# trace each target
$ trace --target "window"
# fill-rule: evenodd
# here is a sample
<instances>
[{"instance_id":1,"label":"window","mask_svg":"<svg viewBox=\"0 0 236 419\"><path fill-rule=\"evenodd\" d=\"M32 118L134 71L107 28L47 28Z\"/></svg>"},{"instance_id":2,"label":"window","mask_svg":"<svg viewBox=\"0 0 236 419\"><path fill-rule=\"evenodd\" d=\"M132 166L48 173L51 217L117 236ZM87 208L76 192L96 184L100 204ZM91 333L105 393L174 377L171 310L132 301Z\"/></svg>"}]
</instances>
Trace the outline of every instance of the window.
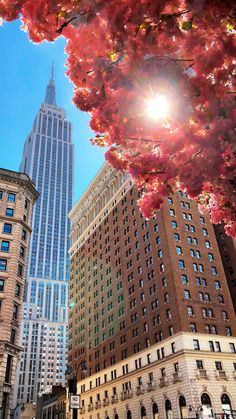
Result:
<instances>
[{"instance_id":1,"label":"window","mask_svg":"<svg viewBox=\"0 0 236 419\"><path fill-rule=\"evenodd\" d=\"M222 318L224 321L228 320L228 316L227 311L222 311L221 314L222 314Z\"/></svg>"},{"instance_id":2,"label":"window","mask_svg":"<svg viewBox=\"0 0 236 419\"><path fill-rule=\"evenodd\" d=\"M175 210L174 209L170 209L170 216L175 216Z\"/></svg>"},{"instance_id":3,"label":"window","mask_svg":"<svg viewBox=\"0 0 236 419\"><path fill-rule=\"evenodd\" d=\"M6 271L7 267L7 260L3 259L0 259L0 271Z\"/></svg>"},{"instance_id":4,"label":"window","mask_svg":"<svg viewBox=\"0 0 236 419\"><path fill-rule=\"evenodd\" d=\"M216 352L221 352L221 348L220 343L219 341L215 341L215 346Z\"/></svg>"},{"instance_id":5,"label":"window","mask_svg":"<svg viewBox=\"0 0 236 419\"><path fill-rule=\"evenodd\" d=\"M21 289L21 288L20 284L16 283L15 295L16 297L20 297Z\"/></svg>"},{"instance_id":6,"label":"window","mask_svg":"<svg viewBox=\"0 0 236 419\"><path fill-rule=\"evenodd\" d=\"M167 200L169 205L172 205L173 203L173 199L169 197L168 200Z\"/></svg>"},{"instance_id":7,"label":"window","mask_svg":"<svg viewBox=\"0 0 236 419\"><path fill-rule=\"evenodd\" d=\"M6 214L5 212L6 216L13 217L14 213L14 210L11 208L6 208Z\"/></svg>"},{"instance_id":8,"label":"window","mask_svg":"<svg viewBox=\"0 0 236 419\"><path fill-rule=\"evenodd\" d=\"M230 352L232 353L236 353L236 351L235 344L233 343L229 343Z\"/></svg>"},{"instance_id":9,"label":"window","mask_svg":"<svg viewBox=\"0 0 236 419\"><path fill-rule=\"evenodd\" d=\"M222 363L218 361L215 361L215 364L216 370L222 370Z\"/></svg>"},{"instance_id":10,"label":"window","mask_svg":"<svg viewBox=\"0 0 236 419\"><path fill-rule=\"evenodd\" d=\"M182 284L187 284L188 282L188 280L187 275L183 274L181 276Z\"/></svg>"},{"instance_id":11,"label":"window","mask_svg":"<svg viewBox=\"0 0 236 419\"><path fill-rule=\"evenodd\" d=\"M221 289L221 286L220 281L216 280L218 281L215 281L215 289Z\"/></svg>"},{"instance_id":12,"label":"window","mask_svg":"<svg viewBox=\"0 0 236 419\"><path fill-rule=\"evenodd\" d=\"M12 224L5 223L3 229L3 233L7 234L11 234L12 232Z\"/></svg>"},{"instance_id":13,"label":"window","mask_svg":"<svg viewBox=\"0 0 236 419\"><path fill-rule=\"evenodd\" d=\"M226 327L225 330L226 336L232 336L232 332L230 327Z\"/></svg>"},{"instance_id":14,"label":"window","mask_svg":"<svg viewBox=\"0 0 236 419\"><path fill-rule=\"evenodd\" d=\"M215 351L214 342L213 341L209 341L209 345L210 351L214 352Z\"/></svg>"},{"instance_id":15,"label":"window","mask_svg":"<svg viewBox=\"0 0 236 419\"><path fill-rule=\"evenodd\" d=\"M200 264L199 263L198 268L200 272L204 272L204 268L202 264Z\"/></svg>"},{"instance_id":16,"label":"window","mask_svg":"<svg viewBox=\"0 0 236 419\"><path fill-rule=\"evenodd\" d=\"M26 240L27 236L27 233L25 229L22 229L22 239L25 240Z\"/></svg>"},{"instance_id":17,"label":"window","mask_svg":"<svg viewBox=\"0 0 236 419\"><path fill-rule=\"evenodd\" d=\"M184 296L185 300L189 300L191 297L190 298L190 294L189 290L184 290Z\"/></svg>"},{"instance_id":18,"label":"window","mask_svg":"<svg viewBox=\"0 0 236 419\"><path fill-rule=\"evenodd\" d=\"M179 263L179 268L182 269L186 268L185 267L185 263L184 260L179 260L178 265Z\"/></svg>"},{"instance_id":19,"label":"window","mask_svg":"<svg viewBox=\"0 0 236 419\"><path fill-rule=\"evenodd\" d=\"M171 225L173 229L177 228L177 222L175 221L171 221Z\"/></svg>"},{"instance_id":20,"label":"window","mask_svg":"<svg viewBox=\"0 0 236 419\"><path fill-rule=\"evenodd\" d=\"M196 273L198 271L198 267L196 263L193 263L193 269Z\"/></svg>"},{"instance_id":21,"label":"window","mask_svg":"<svg viewBox=\"0 0 236 419\"><path fill-rule=\"evenodd\" d=\"M5 382L10 384L11 378L11 372L12 366L13 356L9 355L7 355L7 361L5 373Z\"/></svg>"},{"instance_id":22,"label":"window","mask_svg":"<svg viewBox=\"0 0 236 419\"><path fill-rule=\"evenodd\" d=\"M187 312L188 316L191 316L189 317L194 316L193 307L192 306L188 306L187 308Z\"/></svg>"},{"instance_id":23,"label":"window","mask_svg":"<svg viewBox=\"0 0 236 419\"><path fill-rule=\"evenodd\" d=\"M196 365L197 369L201 369L202 371L203 367L203 361L201 360L196 360Z\"/></svg>"},{"instance_id":24,"label":"window","mask_svg":"<svg viewBox=\"0 0 236 419\"><path fill-rule=\"evenodd\" d=\"M13 193L8 193L8 202L14 203L15 202L15 198L17 196Z\"/></svg>"},{"instance_id":25,"label":"window","mask_svg":"<svg viewBox=\"0 0 236 419\"><path fill-rule=\"evenodd\" d=\"M200 346L199 341L198 339L193 339L193 349L196 350L200 350Z\"/></svg>"},{"instance_id":26,"label":"window","mask_svg":"<svg viewBox=\"0 0 236 419\"><path fill-rule=\"evenodd\" d=\"M15 329L11 329L10 342L10 343L14 344L15 343L16 335L16 330Z\"/></svg>"},{"instance_id":27,"label":"window","mask_svg":"<svg viewBox=\"0 0 236 419\"><path fill-rule=\"evenodd\" d=\"M19 264L18 267L18 276L22 277L23 275L23 266Z\"/></svg>"},{"instance_id":28,"label":"window","mask_svg":"<svg viewBox=\"0 0 236 419\"><path fill-rule=\"evenodd\" d=\"M1 245L1 251L6 252L10 251L9 250L9 248L10 244L9 241L2 240Z\"/></svg>"},{"instance_id":29,"label":"window","mask_svg":"<svg viewBox=\"0 0 236 419\"><path fill-rule=\"evenodd\" d=\"M173 343L172 341L171 346L172 353L175 353L176 351L176 345L174 341Z\"/></svg>"},{"instance_id":30,"label":"window","mask_svg":"<svg viewBox=\"0 0 236 419\"><path fill-rule=\"evenodd\" d=\"M210 262L214 261L214 255L212 253L208 253L208 259Z\"/></svg>"},{"instance_id":31,"label":"window","mask_svg":"<svg viewBox=\"0 0 236 419\"><path fill-rule=\"evenodd\" d=\"M2 200L3 195L3 191L1 189L0 191L0 200Z\"/></svg>"},{"instance_id":32,"label":"window","mask_svg":"<svg viewBox=\"0 0 236 419\"><path fill-rule=\"evenodd\" d=\"M190 330L192 333L196 333L197 331L196 324L194 323L190 323Z\"/></svg>"},{"instance_id":33,"label":"window","mask_svg":"<svg viewBox=\"0 0 236 419\"><path fill-rule=\"evenodd\" d=\"M197 258L201 258L201 254L199 250L196 250L196 256Z\"/></svg>"},{"instance_id":34,"label":"window","mask_svg":"<svg viewBox=\"0 0 236 419\"><path fill-rule=\"evenodd\" d=\"M202 231L204 236L208 236L208 232L206 228L203 228Z\"/></svg>"},{"instance_id":35,"label":"window","mask_svg":"<svg viewBox=\"0 0 236 419\"><path fill-rule=\"evenodd\" d=\"M196 284L197 286L201 286L201 278L200 277L196 277Z\"/></svg>"},{"instance_id":36,"label":"window","mask_svg":"<svg viewBox=\"0 0 236 419\"><path fill-rule=\"evenodd\" d=\"M21 247L20 250L20 255L23 259L25 254L25 249L22 245Z\"/></svg>"},{"instance_id":37,"label":"window","mask_svg":"<svg viewBox=\"0 0 236 419\"><path fill-rule=\"evenodd\" d=\"M212 269L212 275L215 276L217 275L217 271L216 267L213 266L211 269Z\"/></svg>"},{"instance_id":38,"label":"window","mask_svg":"<svg viewBox=\"0 0 236 419\"><path fill-rule=\"evenodd\" d=\"M205 243L206 248L210 248L211 246L211 245L210 241L206 240Z\"/></svg>"},{"instance_id":39,"label":"window","mask_svg":"<svg viewBox=\"0 0 236 419\"><path fill-rule=\"evenodd\" d=\"M180 246L176 246L176 253L180 255L182 254L182 248Z\"/></svg>"},{"instance_id":40,"label":"window","mask_svg":"<svg viewBox=\"0 0 236 419\"><path fill-rule=\"evenodd\" d=\"M13 319L17 320L18 316L18 307L19 309L18 305L14 304L13 307Z\"/></svg>"},{"instance_id":41,"label":"window","mask_svg":"<svg viewBox=\"0 0 236 419\"><path fill-rule=\"evenodd\" d=\"M175 241L179 241L180 239L180 235L178 233L174 233L174 239Z\"/></svg>"},{"instance_id":42,"label":"window","mask_svg":"<svg viewBox=\"0 0 236 419\"><path fill-rule=\"evenodd\" d=\"M218 302L220 303L224 303L224 297L222 295L218 295Z\"/></svg>"},{"instance_id":43,"label":"window","mask_svg":"<svg viewBox=\"0 0 236 419\"><path fill-rule=\"evenodd\" d=\"M4 286L5 282L4 279L0 279L0 292L4 292Z\"/></svg>"}]
</instances>

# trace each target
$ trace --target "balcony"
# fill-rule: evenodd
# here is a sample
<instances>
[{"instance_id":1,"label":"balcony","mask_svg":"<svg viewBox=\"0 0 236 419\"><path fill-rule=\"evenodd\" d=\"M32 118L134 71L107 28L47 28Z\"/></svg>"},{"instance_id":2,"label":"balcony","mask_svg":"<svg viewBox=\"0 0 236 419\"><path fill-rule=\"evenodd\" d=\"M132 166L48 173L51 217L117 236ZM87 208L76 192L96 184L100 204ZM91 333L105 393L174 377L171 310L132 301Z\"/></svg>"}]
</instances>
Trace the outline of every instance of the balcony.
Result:
<instances>
[{"instance_id":1,"label":"balcony","mask_svg":"<svg viewBox=\"0 0 236 419\"><path fill-rule=\"evenodd\" d=\"M149 383L148 381L148 385L147 390L148 392L152 391L156 389L156 385L154 381L150 381Z\"/></svg>"},{"instance_id":2,"label":"balcony","mask_svg":"<svg viewBox=\"0 0 236 419\"><path fill-rule=\"evenodd\" d=\"M182 378L179 372L175 372L174 374L173 372L173 383L181 382L182 380Z\"/></svg>"},{"instance_id":3,"label":"balcony","mask_svg":"<svg viewBox=\"0 0 236 419\"><path fill-rule=\"evenodd\" d=\"M94 410L94 408L93 404L89 404L88 407L88 412L90 412Z\"/></svg>"},{"instance_id":4,"label":"balcony","mask_svg":"<svg viewBox=\"0 0 236 419\"><path fill-rule=\"evenodd\" d=\"M216 378L219 380L226 380L228 379L225 371L221 370L217 370L215 371L216 375Z\"/></svg>"},{"instance_id":5,"label":"balcony","mask_svg":"<svg viewBox=\"0 0 236 419\"><path fill-rule=\"evenodd\" d=\"M197 374L197 378L200 379L209 379L207 372L205 369L197 369L196 374Z\"/></svg>"},{"instance_id":6,"label":"balcony","mask_svg":"<svg viewBox=\"0 0 236 419\"><path fill-rule=\"evenodd\" d=\"M133 397L133 391L132 390L128 390L127 393L127 398L129 399Z\"/></svg>"},{"instance_id":7,"label":"balcony","mask_svg":"<svg viewBox=\"0 0 236 419\"><path fill-rule=\"evenodd\" d=\"M139 395L144 394L145 390L143 385L139 385L136 389L136 394Z\"/></svg>"},{"instance_id":8,"label":"balcony","mask_svg":"<svg viewBox=\"0 0 236 419\"><path fill-rule=\"evenodd\" d=\"M95 409L97 409L101 408L101 401L97 401L95 404Z\"/></svg>"},{"instance_id":9,"label":"balcony","mask_svg":"<svg viewBox=\"0 0 236 419\"><path fill-rule=\"evenodd\" d=\"M167 377L161 377L160 380L160 386L161 388L166 386L167 384L168 386L168 382L166 378Z\"/></svg>"},{"instance_id":10,"label":"balcony","mask_svg":"<svg viewBox=\"0 0 236 419\"><path fill-rule=\"evenodd\" d=\"M123 391L121 394L121 401L123 401L127 399L127 391Z\"/></svg>"},{"instance_id":11,"label":"balcony","mask_svg":"<svg viewBox=\"0 0 236 419\"><path fill-rule=\"evenodd\" d=\"M111 399L111 403L113 404L118 402L118 396L116 395L112 395Z\"/></svg>"},{"instance_id":12,"label":"balcony","mask_svg":"<svg viewBox=\"0 0 236 419\"><path fill-rule=\"evenodd\" d=\"M109 400L110 399L106 398L104 399L103 400L103 407L105 407L109 405Z\"/></svg>"}]
</instances>

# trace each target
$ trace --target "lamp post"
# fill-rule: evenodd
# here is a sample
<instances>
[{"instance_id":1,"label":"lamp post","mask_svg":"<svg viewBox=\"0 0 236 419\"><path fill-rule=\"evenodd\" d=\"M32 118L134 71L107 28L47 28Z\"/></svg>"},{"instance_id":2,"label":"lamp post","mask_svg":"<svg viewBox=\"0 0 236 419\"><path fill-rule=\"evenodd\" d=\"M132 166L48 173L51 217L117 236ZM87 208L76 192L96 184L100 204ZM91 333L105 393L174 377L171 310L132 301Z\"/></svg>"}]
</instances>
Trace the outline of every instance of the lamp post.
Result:
<instances>
[{"instance_id":1,"label":"lamp post","mask_svg":"<svg viewBox=\"0 0 236 419\"><path fill-rule=\"evenodd\" d=\"M199 419L200 417L200 415L203 411L203 409L201 405L200 405L196 407L195 407L191 405L189 405L189 412L194 412L196 416L196 419Z\"/></svg>"}]
</instances>

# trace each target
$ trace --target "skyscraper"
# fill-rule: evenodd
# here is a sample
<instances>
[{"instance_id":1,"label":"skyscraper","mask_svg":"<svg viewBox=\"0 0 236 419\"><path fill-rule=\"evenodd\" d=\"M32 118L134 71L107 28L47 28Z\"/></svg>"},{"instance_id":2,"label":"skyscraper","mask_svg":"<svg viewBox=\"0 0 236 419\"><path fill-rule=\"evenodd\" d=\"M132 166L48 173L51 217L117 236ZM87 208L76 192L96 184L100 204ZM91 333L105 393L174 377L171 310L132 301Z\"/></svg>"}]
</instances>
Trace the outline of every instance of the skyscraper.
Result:
<instances>
[{"instance_id":1,"label":"skyscraper","mask_svg":"<svg viewBox=\"0 0 236 419\"><path fill-rule=\"evenodd\" d=\"M236 369L235 355L236 351L236 324L233 306L213 227L208 217L199 213L197 204L181 191L168 197L163 206L153 219L145 220L136 203L142 192L137 190L128 176L104 165L70 213L71 225L71 264L68 362L71 367L73 378L77 378L77 392L81 397L81 419L97 418L134 419L138 418L163 419L198 417L213 417L213 412L222 418L222 411L230 412L235 409L236 391L235 387Z\"/></svg>"},{"instance_id":2,"label":"skyscraper","mask_svg":"<svg viewBox=\"0 0 236 419\"><path fill-rule=\"evenodd\" d=\"M64 374L67 363L67 314L69 263L68 257L70 224L67 216L72 206L73 184L73 150L71 124L66 118L65 110L57 106L54 79L54 70L52 66L52 74L46 89L45 99L40 108L35 118L32 129L25 143L21 167L21 171L27 173L34 182L40 195L33 213L31 226L32 230L27 267L23 314L23 320L21 330L21 344L23 349L18 369L18 382L16 387L15 402L20 403L35 402L38 394L48 390L54 384L65 384Z\"/></svg>"}]
</instances>

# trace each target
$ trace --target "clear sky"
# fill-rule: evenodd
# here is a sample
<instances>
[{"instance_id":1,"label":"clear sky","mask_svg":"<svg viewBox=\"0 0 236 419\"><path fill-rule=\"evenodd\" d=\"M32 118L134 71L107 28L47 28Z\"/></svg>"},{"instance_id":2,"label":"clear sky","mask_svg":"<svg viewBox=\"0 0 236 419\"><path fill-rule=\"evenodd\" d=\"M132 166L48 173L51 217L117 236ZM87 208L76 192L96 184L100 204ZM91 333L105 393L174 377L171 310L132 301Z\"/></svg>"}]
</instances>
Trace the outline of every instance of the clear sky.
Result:
<instances>
[{"instance_id":1,"label":"clear sky","mask_svg":"<svg viewBox=\"0 0 236 419\"><path fill-rule=\"evenodd\" d=\"M4 23L0 30L1 52L0 79L0 167L18 171L20 165L24 142L30 131L35 115L44 99L46 86L50 77L52 59L54 59L55 73L55 80L57 95L57 104L65 109L69 120L73 122L73 142L75 146L74 198L75 202L88 185L103 163L104 159L103 155L104 151L90 144L87 139L94 135L88 128L89 116L85 113L78 111L72 102L73 87L65 75L65 67L66 56L63 51L65 43L63 37L52 43L34 44L29 41L27 34L20 30L20 22Z\"/></svg>"}]
</instances>

